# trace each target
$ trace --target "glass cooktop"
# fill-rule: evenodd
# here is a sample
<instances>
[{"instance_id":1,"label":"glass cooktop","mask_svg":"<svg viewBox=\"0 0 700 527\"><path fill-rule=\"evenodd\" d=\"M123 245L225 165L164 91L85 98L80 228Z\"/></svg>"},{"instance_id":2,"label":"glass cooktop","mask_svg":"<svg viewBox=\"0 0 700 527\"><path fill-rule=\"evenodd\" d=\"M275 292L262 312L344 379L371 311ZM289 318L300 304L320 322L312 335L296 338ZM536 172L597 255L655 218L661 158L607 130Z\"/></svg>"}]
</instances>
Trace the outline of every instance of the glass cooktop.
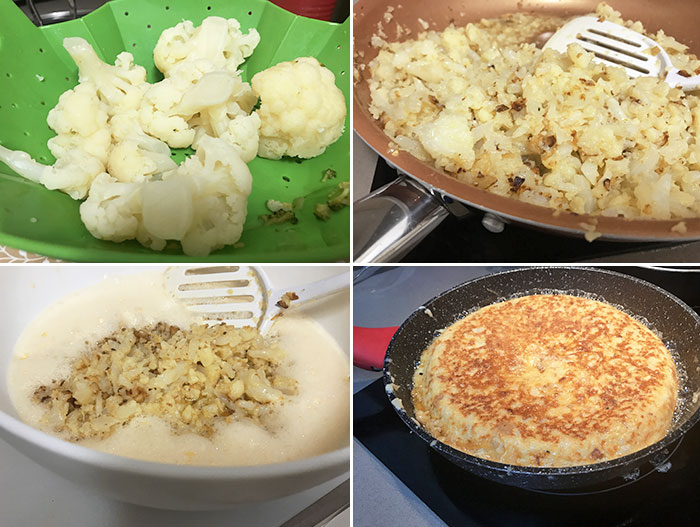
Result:
<instances>
[{"instance_id":1,"label":"glass cooktop","mask_svg":"<svg viewBox=\"0 0 700 527\"><path fill-rule=\"evenodd\" d=\"M499 484L477 477L453 465L407 429L388 402L380 379L354 395L354 436L448 525L540 526L559 525L602 525L618 526L641 525L694 525L700 515L700 425L691 429L681 441L670 447L669 464L662 465L664 472L650 471L621 488L584 489L586 494L544 494ZM615 267L611 269L643 278L673 293L700 313L700 272L689 268L681 271L640 268Z\"/></svg>"}]
</instances>

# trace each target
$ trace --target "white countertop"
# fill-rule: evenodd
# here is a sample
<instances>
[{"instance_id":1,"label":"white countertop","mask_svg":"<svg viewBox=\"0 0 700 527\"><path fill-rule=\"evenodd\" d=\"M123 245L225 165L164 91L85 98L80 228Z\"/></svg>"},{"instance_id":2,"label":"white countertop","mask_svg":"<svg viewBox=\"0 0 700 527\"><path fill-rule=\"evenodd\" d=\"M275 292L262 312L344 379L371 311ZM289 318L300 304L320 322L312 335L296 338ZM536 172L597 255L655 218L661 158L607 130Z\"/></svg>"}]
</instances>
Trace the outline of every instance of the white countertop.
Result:
<instances>
[{"instance_id":1,"label":"white countertop","mask_svg":"<svg viewBox=\"0 0 700 527\"><path fill-rule=\"evenodd\" d=\"M160 510L114 501L78 486L54 474L16 451L4 442L0 441L0 464L2 468L0 500L0 524L4 527L170 527L186 527L279 526L344 481L349 475L341 476L323 485L296 495L269 502L242 506L230 510L196 512ZM327 524L331 527L348 527L350 523L349 509Z\"/></svg>"}]
</instances>

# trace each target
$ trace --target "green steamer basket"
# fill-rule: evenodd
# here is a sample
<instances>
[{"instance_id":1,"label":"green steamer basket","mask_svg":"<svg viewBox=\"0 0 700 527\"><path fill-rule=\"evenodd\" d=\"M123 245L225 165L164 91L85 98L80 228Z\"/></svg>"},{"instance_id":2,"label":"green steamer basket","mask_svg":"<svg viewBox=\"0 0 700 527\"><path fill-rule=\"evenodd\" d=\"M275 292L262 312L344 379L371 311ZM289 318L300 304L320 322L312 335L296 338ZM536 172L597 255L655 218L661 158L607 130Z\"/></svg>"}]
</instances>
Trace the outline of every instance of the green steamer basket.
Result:
<instances>
[{"instance_id":1,"label":"green steamer basket","mask_svg":"<svg viewBox=\"0 0 700 527\"><path fill-rule=\"evenodd\" d=\"M135 63L147 68L149 82L159 81L163 76L154 66L152 53L161 31L187 19L199 25L204 18L214 15L238 20L244 31L255 27L261 35L261 42L242 67L244 80L249 81L254 74L275 64L304 56L313 56L332 71L345 97L348 114L343 135L320 156L306 160L293 159L271 160L256 158L249 165L253 178L253 188L248 203L248 215L243 234L236 248L229 246L214 252L205 258L191 258L182 253L179 243L171 243L161 252L150 250L133 241L114 243L93 238L80 221L79 202L58 191L52 191L22 178L0 162L0 244L67 260L123 262L178 262L199 261L222 262L318 262L347 260L349 256L349 206L335 213L325 223L313 215L314 204L324 202L337 184L350 178L350 30L349 19L342 24L319 21L294 15L264 0L167 0L114 0L82 18L39 28L35 27L11 0L0 0L0 144L12 150L24 150L41 163L52 164L54 159L47 147L47 140L55 134L46 123L47 113L56 105L60 94L78 84L77 68L61 43L66 36L85 37L103 60L111 64L121 51L133 53ZM269 212L264 205L268 199L290 202L299 197L304 197L304 206L297 212L298 224L263 225L258 216ZM189 149L173 149L174 159L179 163L193 152ZM336 178L322 183L323 172L330 168L337 172Z\"/></svg>"}]
</instances>

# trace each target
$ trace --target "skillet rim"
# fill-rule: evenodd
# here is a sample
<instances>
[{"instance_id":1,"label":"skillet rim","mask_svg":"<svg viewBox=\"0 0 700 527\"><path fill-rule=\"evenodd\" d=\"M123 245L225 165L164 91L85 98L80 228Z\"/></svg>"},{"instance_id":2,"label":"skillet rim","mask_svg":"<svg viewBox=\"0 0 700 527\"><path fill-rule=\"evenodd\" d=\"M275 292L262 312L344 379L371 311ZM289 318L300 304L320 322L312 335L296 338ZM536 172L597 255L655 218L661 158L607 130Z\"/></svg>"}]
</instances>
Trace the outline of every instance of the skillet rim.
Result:
<instances>
[{"instance_id":1,"label":"skillet rim","mask_svg":"<svg viewBox=\"0 0 700 527\"><path fill-rule=\"evenodd\" d=\"M382 377L385 391L390 405L396 412L404 423L433 449L446 456L452 461L456 460L510 476L544 476L548 477L569 476L597 473L623 467L637 461L642 461L670 445L683 436L700 420L700 406L682 424L655 443L628 455L597 463L562 467L541 467L506 464L470 455L442 442L427 432L413 416L409 416L402 404L399 408L393 401L397 399L402 403L392 388L393 382L389 368L393 362L391 355L396 339L415 318L424 313L424 308L429 308L432 303L453 292L467 285L496 276L519 273L532 270L561 270L577 272L586 271L603 274L611 275L618 279L626 279L656 291L679 305L695 322L696 328L700 328L700 316L689 306L675 295L656 285L645 280L619 272L587 266L527 266L489 274L466 281L440 293L424 303L407 317L396 332L389 343L385 356Z\"/></svg>"}]
</instances>

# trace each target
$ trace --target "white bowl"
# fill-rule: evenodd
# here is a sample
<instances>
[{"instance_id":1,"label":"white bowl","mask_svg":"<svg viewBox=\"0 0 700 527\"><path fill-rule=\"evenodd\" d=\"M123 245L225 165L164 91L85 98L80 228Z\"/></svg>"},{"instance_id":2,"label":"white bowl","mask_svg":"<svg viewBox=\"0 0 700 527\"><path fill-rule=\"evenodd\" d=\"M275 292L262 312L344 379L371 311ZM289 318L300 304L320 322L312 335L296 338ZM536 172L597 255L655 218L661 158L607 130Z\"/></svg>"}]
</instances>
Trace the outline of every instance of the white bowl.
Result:
<instances>
[{"instance_id":1,"label":"white bowl","mask_svg":"<svg viewBox=\"0 0 700 527\"><path fill-rule=\"evenodd\" d=\"M15 343L24 328L39 312L67 294L97 282L111 274L137 272L155 268L143 266L60 265L34 266L6 266L0 269L0 288L3 298L0 308L0 437L22 453L60 476L119 500L152 507L182 510L202 510L224 508L237 504L275 499L308 489L349 471L349 446L315 457L289 462L247 467L214 467L177 465L149 462L108 454L83 447L49 435L25 424L18 418L8 392L7 373ZM349 356L349 292L343 292L306 309L332 335ZM265 269L275 287L302 283L341 272L346 268L286 266Z\"/></svg>"}]
</instances>

